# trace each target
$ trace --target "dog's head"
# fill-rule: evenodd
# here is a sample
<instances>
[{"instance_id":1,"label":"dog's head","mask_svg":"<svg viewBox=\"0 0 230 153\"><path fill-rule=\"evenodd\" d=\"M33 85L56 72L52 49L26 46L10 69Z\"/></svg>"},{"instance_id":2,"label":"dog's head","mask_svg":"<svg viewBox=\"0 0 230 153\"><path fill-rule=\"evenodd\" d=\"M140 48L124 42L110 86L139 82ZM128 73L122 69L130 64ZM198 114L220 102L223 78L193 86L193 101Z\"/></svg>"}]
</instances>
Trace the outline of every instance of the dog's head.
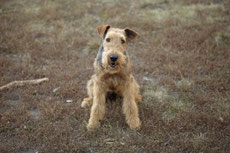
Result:
<instances>
[{"instance_id":1,"label":"dog's head","mask_svg":"<svg viewBox=\"0 0 230 153\"><path fill-rule=\"evenodd\" d=\"M98 33L102 39L103 41L98 54L97 59L100 64L107 72L112 73L116 73L120 71L122 67L126 66L126 65L128 61L128 56L126 50L127 43L128 43L135 38L138 34L134 31L128 28L124 29L113 28L109 25L105 25L101 26L98 26L97 29Z\"/></svg>"}]
</instances>

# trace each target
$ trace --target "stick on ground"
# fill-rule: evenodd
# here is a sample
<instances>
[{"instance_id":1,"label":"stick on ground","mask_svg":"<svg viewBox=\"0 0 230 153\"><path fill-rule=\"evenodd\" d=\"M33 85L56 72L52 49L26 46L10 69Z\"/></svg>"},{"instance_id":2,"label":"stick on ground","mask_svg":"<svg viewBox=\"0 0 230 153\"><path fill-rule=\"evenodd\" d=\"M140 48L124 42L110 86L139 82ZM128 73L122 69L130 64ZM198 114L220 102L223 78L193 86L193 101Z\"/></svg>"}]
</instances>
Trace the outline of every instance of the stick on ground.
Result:
<instances>
[{"instance_id":1,"label":"stick on ground","mask_svg":"<svg viewBox=\"0 0 230 153\"><path fill-rule=\"evenodd\" d=\"M31 85L40 84L41 83L50 80L47 78L42 78L40 79L30 80L18 81L14 81L9 83L5 85L0 87L0 91L1 91L14 87L18 87L26 85Z\"/></svg>"}]
</instances>

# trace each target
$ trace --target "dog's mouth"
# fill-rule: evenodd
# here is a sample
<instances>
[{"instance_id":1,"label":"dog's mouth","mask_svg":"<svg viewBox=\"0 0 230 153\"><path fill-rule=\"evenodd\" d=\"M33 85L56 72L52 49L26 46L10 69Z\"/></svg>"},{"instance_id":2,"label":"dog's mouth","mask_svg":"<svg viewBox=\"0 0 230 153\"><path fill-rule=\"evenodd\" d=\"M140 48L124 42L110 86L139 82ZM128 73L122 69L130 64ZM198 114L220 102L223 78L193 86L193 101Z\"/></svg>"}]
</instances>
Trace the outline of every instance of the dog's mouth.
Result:
<instances>
[{"instance_id":1,"label":"dog's mouth","mask_svg":"<svg viewBox=\"0 0 230 153\"><path fill-rule=\"evenodd\" d=\"M110 66L111 68L115 68L116 67L116 63L115 62L111 62Z\"/></svg>"}]
</instances>

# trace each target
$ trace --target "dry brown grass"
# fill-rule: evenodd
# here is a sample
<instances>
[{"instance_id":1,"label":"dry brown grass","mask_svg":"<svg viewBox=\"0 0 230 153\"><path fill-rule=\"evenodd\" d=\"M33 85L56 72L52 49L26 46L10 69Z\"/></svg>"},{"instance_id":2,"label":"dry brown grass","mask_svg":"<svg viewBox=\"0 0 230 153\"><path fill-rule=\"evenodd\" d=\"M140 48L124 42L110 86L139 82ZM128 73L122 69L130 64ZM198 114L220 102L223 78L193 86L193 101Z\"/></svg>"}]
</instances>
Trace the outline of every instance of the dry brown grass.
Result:
<instances>
[{"instance_id":1,"label":"dry brown grass","mask_svg":"<svg viewBox=\"0 0 230 153\"><path fill-rule=\"evenodd\" d=\"M174 1L170 0L142 1L106 1L102 2L90 0L86 2L73 0L64 1L48 1L13 0L9 1L0 1L0 86L15 80L24 80L48 77L50 81L40 85L20 87L0 92L0 152L216 152L228 152L230 147L230 32L230 3L226 0L188 0ZM139 32L142 36L129 46L128 50L133 63L135 76L140 84L144 102L139 104L142 127L140 131L136 132L130 130L124 121L124 117L121 113L120 102L107 104L107 115L100 128L94 133L87 133L85 127L89 117L89 110L80 109L80 102L86 95L86 82L93 73L92 65L100 43L100 39L97 35L95 27L102 24L110 24L121 28L129 27ZM74 102L66 103L70 99Z\"/></svg>"}]
</instances>

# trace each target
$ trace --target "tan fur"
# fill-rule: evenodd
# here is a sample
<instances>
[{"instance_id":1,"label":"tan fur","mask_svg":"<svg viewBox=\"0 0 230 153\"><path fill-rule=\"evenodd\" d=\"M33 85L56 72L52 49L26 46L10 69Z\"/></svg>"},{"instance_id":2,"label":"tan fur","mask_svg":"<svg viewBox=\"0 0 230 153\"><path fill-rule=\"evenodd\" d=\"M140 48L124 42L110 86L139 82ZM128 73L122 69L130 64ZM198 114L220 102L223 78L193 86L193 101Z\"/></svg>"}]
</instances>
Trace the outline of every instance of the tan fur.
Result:
<instances>
[{"instance_id":1,"label":"tan fur","mask_svg":"<svg viewBox=\"0 0 230 153\"><path fill-rule=\"evenodd\" d=\"M128 42L136 37L137 33L132 30L128 29L124 29L112 28L108 25L103 26L98 26L97 29L99 34L103 40L104 51L103 52L101 62L101 66L97 59L95 59L94 66L95 73L88 82L87 86L88 96L90 97L84 99L81 105L83 107L92 105L91 110L89 122L87 126L87 130L92 130L101 125L99 121L103 119L105 112L105 101L107 92L114 92L119 95L123 97L123 103L122 108L126 118L127 123L131 129L139 129L141 124L140 119L139 121L138 107L136 102L141 101L141 96L139 93L139 86L131 73L131 67L129 57L126 51L126 46ZM117 54L118 58L116 62L116 67L114 68L110 67L111 62L110 57L113 54ZM109 37L110 42L105 41ZM121 43L122 38L126 42Z\"/></svg>"}]
</instances>

